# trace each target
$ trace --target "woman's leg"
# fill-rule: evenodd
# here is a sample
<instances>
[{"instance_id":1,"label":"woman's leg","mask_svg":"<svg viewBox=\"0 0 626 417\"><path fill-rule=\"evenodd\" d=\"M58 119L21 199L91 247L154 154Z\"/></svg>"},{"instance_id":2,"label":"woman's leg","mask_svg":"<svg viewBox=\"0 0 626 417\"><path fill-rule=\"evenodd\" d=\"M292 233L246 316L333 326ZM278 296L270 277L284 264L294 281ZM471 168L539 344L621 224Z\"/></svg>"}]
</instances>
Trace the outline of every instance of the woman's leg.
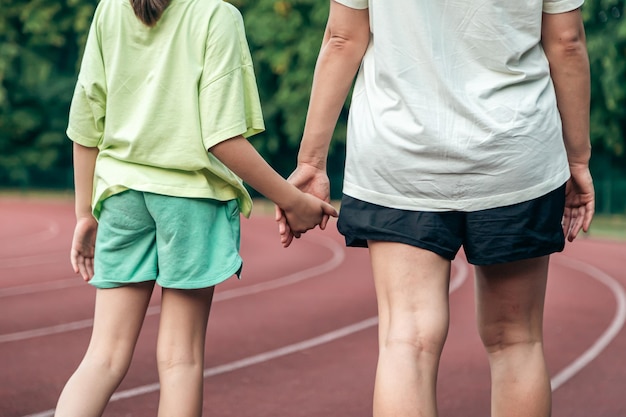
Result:
<instances>
[{"instance_id":1,"label":"woman's leg","mask_svg":"<svg viewBox=\"0 0 626 417\"><path fill-rule=\"evenodd\" d=\"M214 291L214 287L192 290L163 289L161 307L161 315L157 347L157 361L161 388L158 417L198 417L202 415L203 397L203 377L206 330Z\"/></svg>"},{"instance_id":2,"label":"woman's leg","mask_svg":"<svg viewBox=\"0 0 626 417\"><path fill-rule=\"evenodd\" d=\"M546 417L550 415L551 405L551 388L543 351L543 315L549 256L497 265L476 267L477 316L479 332L489 357L492 386L492 417Z\"/></svg>"},{"instance_id":3,"label":"woman's leg","mask_svg":"<svg viewBox=\"0 0 626 417\"><path fill-rule=\"evenodd\" d=\"M82 361L63 389L56 408L55 416L82 417L101 416L111 396L127 372L151 296L154 283L149 282L110 289L98 289L96 295L93 331L87 351Z\"/></svg>"},{"instance_id":4,"label":"woman's leg","mask_svg":"<svg viewBox=\"0 0 626 417\"><path fill-rule=\"evenodd\" d=\"M429 251L404 244L387 242L369 242L370 251L378 303L379 317L379 355L374 394L374 417L409 417L418 416L437 417L436 394L436 383L440 357L447 335L449 320L448 298L450 265L449 261Z\"/></svg>"}]
</instances>

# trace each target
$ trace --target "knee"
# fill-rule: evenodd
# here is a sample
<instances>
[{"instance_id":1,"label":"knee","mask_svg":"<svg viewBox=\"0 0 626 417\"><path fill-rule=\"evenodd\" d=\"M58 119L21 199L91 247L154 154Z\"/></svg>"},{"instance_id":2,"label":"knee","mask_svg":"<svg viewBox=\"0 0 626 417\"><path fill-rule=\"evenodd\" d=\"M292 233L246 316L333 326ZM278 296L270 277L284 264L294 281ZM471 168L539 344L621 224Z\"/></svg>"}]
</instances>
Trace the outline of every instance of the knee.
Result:
<instances>
[{"instance_id":1,"label":"knee","mask_svg":"<svg viewBox=\"0 0 626 417\"><path fill-rule=\"evenodd\" d=\"M380 342L381 348L387 350L392 349L394 350L403 349L412 351L414 355L432 354L436 356L440 355L447 337L448 329L448 322L447 315L430 315L417 317L413 315L408 316L396 314L387 324L382 326L381 338Z\"/></svg>"},{"instance_id":2,"label":"knee","mask_svg":"<svg viewBox=\"0 0 626 417\"><path fill-rule=\"evenodd\" d=\"M161 372L179 369L187 369L202 368L203 364L203 357L189 350L169 347L170 348L161 348L157 349L157 364L158 368Z\"/></svg>"},{"instance_id":3,"label":"knee","mask_svg":"<svg viewBox=\"0 0 626 417\"><path fill-rule=\"evenodd\" d=\"M424 329L409 331L395 331L391 330L381 342L381 350L392 351L399 353L401 351L410 352L411 356L417 357L424 356L430 356L439 357L443 349L447 334L447 328L441 329L432 329Z\"/></svg>"},{"instance_id":4,"label":"knee","mask_svg":"<svg viewBox=\"0 0 626 417\"><path fill-rule=\"evenodd\" d=\"M541 331L535 331L531 328L522 326L493 325L480 328L480 336L483 344L488 354L494 354L508 350L515 347L521 348L538 345L542 345L542 340Z\"/></svg>"},{"instance_id":5,"label":"knee","mask_svg":"<svg viewBox=\"0 0 626 417\"><path fill-rule=\"evenodd\" d=\"M393 355L402 355L402 353L418 358L439 358L443 349L443 342L426 338L412 337L395 337L386 339L380 351L387 352Z\"/></svg>"},{"instance_id":6,"label":"knee","mask_svg":"<svg viewBox=\"0 0 626 417\"><path fill-rule=\"evenodd\" d=\"M88 351L83 361L83 366L93 369L100 375L107 375L111 378L116 379L121 379L124 377L130 366L132 354L132 350L129 352L124 349L109 349L111 350L101 351L94 350Z\"/></svg>"}]
</instances>

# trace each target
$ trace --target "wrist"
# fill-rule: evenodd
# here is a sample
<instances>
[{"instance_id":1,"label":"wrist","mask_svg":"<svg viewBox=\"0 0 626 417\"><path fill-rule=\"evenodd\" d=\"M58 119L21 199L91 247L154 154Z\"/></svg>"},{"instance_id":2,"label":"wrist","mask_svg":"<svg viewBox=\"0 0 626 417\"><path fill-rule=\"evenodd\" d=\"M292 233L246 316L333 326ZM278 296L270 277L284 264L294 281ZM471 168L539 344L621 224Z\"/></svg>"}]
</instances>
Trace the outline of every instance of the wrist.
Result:
<instances>
[{"instance_id":1,"label":"wrist","mask_svg":"<svg viewBox=\"0 0 626 417\"><path fill-rule=\"evenodd\" d=\"M570 170L584 170L589 169L589 160L584 160L578 159L580 160L569 161L569 166Z\"/></svg>"},{"instance_id":2,"label":"wrist","mask_svg":"<svg viewBox=\"0 0 626 417\"><path fill-rule=\"evenodd\" d=\"M312 169L325 172L327 165L327 161L326 157L320 157L302 156L298 155L297 164L298 169Z\"/></svg>"},{"instance_id":3,"label":"wrist","mask_svg":"<svg viewBox=\"0 0 626 417\"><path fill-rule=\"evenodd\" d=\"M77 221L83 219L94 219L91 207L87 208L79 209L77 208L75 212L76 219Z\"/></svg>"}]
</instances>

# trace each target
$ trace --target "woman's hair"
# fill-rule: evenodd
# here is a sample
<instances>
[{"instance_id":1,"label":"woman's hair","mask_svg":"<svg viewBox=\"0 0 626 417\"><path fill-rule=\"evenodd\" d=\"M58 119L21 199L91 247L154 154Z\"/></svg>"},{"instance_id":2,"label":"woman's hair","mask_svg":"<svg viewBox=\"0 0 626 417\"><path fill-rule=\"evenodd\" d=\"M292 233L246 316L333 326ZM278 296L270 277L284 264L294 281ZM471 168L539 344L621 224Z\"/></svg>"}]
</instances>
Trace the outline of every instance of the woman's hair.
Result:
<instances>
[{"instance_id":1,"label":"woman's hair","mask_svg":"<svg viewBox=\"0 0 626 417\"><path fill-rule=\"evenodd\" d=\"M171 0L129 0L137 17L147 26L152 27L156 24L164 11L169 5Z\"/></svg>"}]
</instances>

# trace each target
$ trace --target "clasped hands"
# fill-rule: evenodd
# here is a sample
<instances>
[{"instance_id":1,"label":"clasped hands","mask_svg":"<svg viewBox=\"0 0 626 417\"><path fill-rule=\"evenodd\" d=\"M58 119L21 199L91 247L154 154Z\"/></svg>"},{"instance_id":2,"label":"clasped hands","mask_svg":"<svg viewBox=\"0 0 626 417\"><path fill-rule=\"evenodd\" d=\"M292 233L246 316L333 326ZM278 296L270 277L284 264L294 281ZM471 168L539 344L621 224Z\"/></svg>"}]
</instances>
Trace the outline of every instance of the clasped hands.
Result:
<instances>
[{"instance_id":1,"label":"clasped hands","mask_svg":"<svg viewBox=\"0 0 626 417\"><path fill-rule=\"evenodd\" d=\"M288 181L304 193L309 194L325 202L330 203L330 183L327 175L325 171L311 165L303 164L299 164L295 171L289 176ZM286 248L291 244L294 238L299 238L303 232L296 230L290 226L286 213L279 207L275 205L275 219L278 225L279 233L282 245ZM330 217L337 217L337 213L324 212L318 226L324 231Z\"/></svg>"}]
</instances>

